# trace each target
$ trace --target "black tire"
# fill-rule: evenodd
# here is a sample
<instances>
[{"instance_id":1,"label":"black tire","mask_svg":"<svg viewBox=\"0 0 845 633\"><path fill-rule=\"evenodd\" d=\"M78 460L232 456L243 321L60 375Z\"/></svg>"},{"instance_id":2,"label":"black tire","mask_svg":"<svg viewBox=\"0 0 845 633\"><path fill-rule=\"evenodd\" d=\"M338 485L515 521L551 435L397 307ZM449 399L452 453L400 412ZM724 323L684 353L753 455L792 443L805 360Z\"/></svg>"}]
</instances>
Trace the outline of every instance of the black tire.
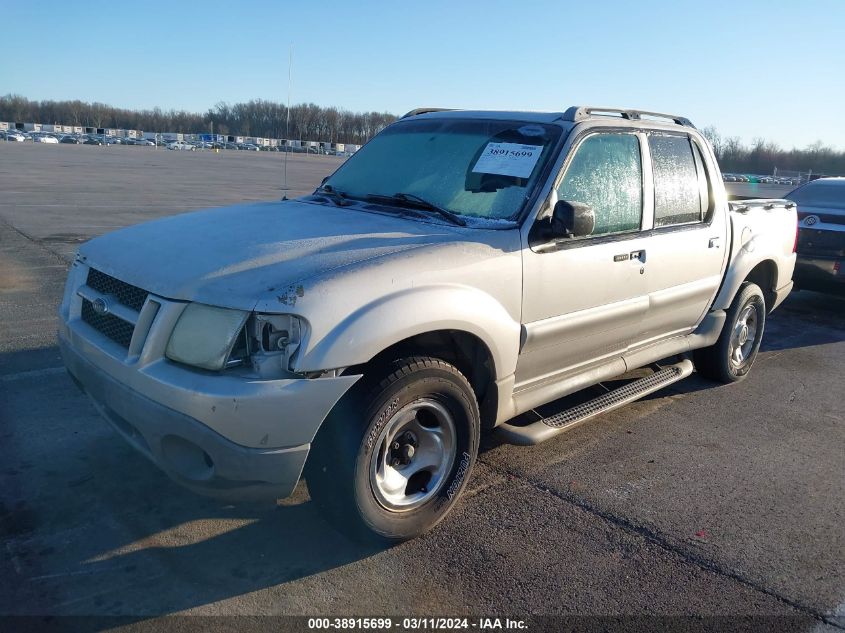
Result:
<instances>
[{"instance_id":1,"label":"black tire","mask_svg":"<svg viewBox=\"0 0 845 633\"><path fill-rule=\"evenodd\" d=\"M442 520L451 509L465 486L477 456L480 436L480 417L475 395L466 378L453 366L439 359L424 357L411 357L397 361L381 374L382 378L368 381L345 396L328 416L313 445L306 468L306 478L311 496L329 520L341 530L363 539L396 542L411 539L429 530ZM408 478L408 486L395 496L408 504L405 508L391 507L379 485L376 471L380 465L386 469L383 461L398 460L393 475L406 468L409 473L413 471L414 462L402 463L398 461L409 459L407 444L402 444L402 451L394 451L390 433L403 428L402 441L409 437L407 429L416 429L423 438L440 434L442 446L450 445L439 467ZM424 456L423 446L437 446L437 441L418 439L418 457ZM409 416L417 426L401 427L402 420ZM447 429L451 443L445 441ZM407 442L413 444L413 432Z\"/></svg>"},{"instance_id":2,"label":"black tire","mask_svg":"<svg viewBox=\"0 0 845 633\"><path fill-rule=\"evenodd\" d=\"M738 382L746 378L756 358L763 337L766 315L765 298L759 286L750 282L744 282L728 310L724 327L716 343L712 346L694 351L694 361L697 371L707 378L727 384ZM740 340L747 340L734 336L740 326L739 322L747 313L750 317L753 312L754 326L753 338L749 337L750 345L744 344L739 347L748 348L746 353L742 354L740 361L732 357Z\"/></svg>"}]
</instances>

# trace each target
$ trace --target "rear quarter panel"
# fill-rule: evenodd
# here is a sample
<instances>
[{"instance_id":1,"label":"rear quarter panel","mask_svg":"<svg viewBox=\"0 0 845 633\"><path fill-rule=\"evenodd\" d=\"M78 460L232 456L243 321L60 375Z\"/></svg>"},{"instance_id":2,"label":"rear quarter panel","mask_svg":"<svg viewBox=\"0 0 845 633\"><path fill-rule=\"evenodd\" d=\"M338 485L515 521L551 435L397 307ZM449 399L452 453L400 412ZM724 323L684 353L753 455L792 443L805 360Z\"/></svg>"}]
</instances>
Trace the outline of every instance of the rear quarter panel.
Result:
<instances>
[{"instance_id":1,"label":"rear quarter panel","mask_svg":"<svg viewBox=\"0 0 845 633\"><path fill-rule=\"evenodd\" d=\"M741 286L753 269L763 262L770 262L774 272L770 288L763 288L764 292L772 292L787 286L791 281L795 266L796 256L793 251L797 227L797 214L794 206L788 208L782 205L777 204L768 210L762 206L750 206L747 212L730 211L732 231L730 260L723 285L714 303L714 309L727 309Z\"/></svg>"}]
</instances>

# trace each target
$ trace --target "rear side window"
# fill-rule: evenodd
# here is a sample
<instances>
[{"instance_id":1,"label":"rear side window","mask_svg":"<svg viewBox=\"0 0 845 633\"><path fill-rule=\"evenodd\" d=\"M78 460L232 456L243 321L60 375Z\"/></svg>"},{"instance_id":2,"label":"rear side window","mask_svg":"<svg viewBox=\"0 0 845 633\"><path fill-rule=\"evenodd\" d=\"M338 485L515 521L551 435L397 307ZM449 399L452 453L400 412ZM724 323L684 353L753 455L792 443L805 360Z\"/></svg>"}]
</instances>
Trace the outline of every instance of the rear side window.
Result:
<instances>
[{"instance_id":1,"label":"rear side window","mask_svg":"<svg viewBox=\"0 0 845 633\"><path fill-rule=\"evenodd\" d=\"M684 136L663 136L649 135L649 141L654 173L655 207L654 227L660 227L699 222L702 218L702 192L692 148L688 138Z\"/></svg>"},{"instance_id":2,"label":"rear side window","mask_svg":"<svg viewBox=\"0 0 845 633\"><path fill-rule=\"evenodd\" d=\"M596 134L585 139L578 148L557 191L559 199L587 204L593 208L596 220L593 235L610 234L640 229L642 214L642 175L639 139L633 134Z\"/></svg>"}]
</instances>

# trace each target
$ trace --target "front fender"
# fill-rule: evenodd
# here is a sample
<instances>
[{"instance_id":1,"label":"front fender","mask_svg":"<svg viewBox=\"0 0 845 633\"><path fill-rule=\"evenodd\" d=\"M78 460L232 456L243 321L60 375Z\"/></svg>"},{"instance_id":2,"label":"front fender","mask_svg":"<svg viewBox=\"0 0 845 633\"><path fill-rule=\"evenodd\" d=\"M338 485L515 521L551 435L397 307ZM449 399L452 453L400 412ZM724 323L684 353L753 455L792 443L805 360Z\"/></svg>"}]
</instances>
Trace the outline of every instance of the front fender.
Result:
<instances>
[{"instance_id":1,"label":"front fender","mask_svg":"<svg viewBox=\"0 0 845 633\"><path fill-rule=\"evenodd\" d=\"M519 349L520 323L514 320L502 305L490 295L477 289L460 285L443 284L405 289L378 299L355 310L318 340L306 340L304 350L296 364L296 370L303 372L345 367L366 363L380 352L394 344L413 336L439 330L461 330L474 335L484 342L492 355L498 379L514 374Z\"/></svg>"}]
</instances>

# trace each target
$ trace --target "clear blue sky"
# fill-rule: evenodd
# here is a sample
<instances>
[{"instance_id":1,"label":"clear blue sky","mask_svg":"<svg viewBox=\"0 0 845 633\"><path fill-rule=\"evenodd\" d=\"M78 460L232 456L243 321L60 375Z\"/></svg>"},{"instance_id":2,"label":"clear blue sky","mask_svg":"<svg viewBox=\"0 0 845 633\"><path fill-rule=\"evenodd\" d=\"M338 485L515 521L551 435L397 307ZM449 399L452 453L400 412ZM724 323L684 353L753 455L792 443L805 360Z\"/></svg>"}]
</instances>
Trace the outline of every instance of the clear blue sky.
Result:
<instances>
[{"instance_id":1,"label":"clear blue sky","mask_svg":"<svg viewBox=\"0 0 845 633\"><path fill-rule=\"evenodd\" d=\"M17 93L33 99L77 98L131 108L159 107L204 111L219 101L237 102L257 98L287 101L288 46L293 46L293 102L309 101L325 106L402 113L420 105L496 109L560 110L571 104L619 105L685 114L699 126L715 125L724 136L739 136L747 142L760 135L788 148L820 141L845 150L845 0L636 0L592 2L559 0L382 2L354 0L320 2L183 0L114 1L3 0L4 29L0 44L0 93Z\"/></svg>"}]
</instances>

